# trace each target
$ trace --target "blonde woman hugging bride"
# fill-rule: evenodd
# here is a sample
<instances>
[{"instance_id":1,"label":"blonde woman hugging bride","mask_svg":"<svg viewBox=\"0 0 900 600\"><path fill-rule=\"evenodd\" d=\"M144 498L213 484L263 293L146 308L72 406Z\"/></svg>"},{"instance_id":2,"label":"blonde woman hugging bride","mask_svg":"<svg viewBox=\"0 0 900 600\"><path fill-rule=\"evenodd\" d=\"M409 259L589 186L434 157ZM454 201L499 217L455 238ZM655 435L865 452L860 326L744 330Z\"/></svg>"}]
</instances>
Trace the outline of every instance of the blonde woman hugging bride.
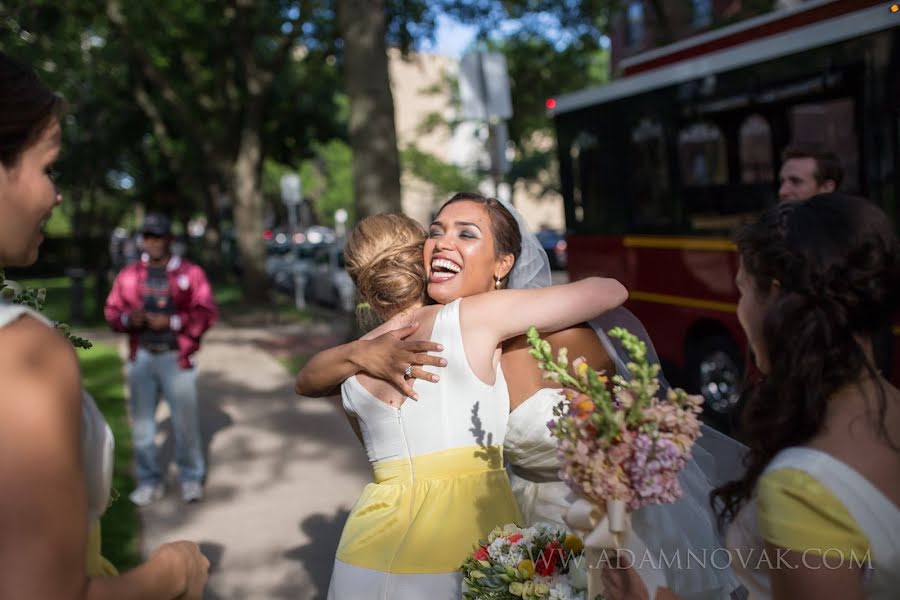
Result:
<instances>
[{"instance_id":1,"label":"blonde woman hugging bride","mask_svg":"<svg viewBox=\"0 0 900 600\"><path fill-rule=\"evenodd\" d=\"M503 464L502 449L509 411L509 396L500 365L500 343L524 332L532 325L549 330L562 329L620 305L628 297L625 288L613 279L591 278L573 284L533 290L503 290L521 245L513 218L501 205L459 201L441 211L429 237L414 220L398 215L378 215L364 220L349 234L345 254L348 270L373 314L385 322L358 342L318 354L297 378L301 393L320 370L344 370L341 391L344 409L355 419L374 472L375 483L368 485L350 513L338 549L328 598L443 599L460 598L461 575L458 570L475 541L486 536L496 524L521 521ZM418 325L408 339L440 346L447 365L435 383L414 382L415 400L392 384L359 371L353 357L382 334L412 324ZM428 291L455 290L456 298L444 304L426 305L426 276ZM497 228L497 219L508 219L505 228Z\"/></svg>"}]
</instances>

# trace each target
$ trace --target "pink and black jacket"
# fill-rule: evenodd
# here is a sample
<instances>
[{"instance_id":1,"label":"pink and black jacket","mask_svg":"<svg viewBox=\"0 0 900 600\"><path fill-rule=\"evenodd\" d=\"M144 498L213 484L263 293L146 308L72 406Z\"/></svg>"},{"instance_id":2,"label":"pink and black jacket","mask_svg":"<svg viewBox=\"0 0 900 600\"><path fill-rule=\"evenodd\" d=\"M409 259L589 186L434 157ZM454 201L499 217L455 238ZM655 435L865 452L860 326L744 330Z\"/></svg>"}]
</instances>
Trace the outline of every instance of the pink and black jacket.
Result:
<instances>
[{"instance_id":1,"label":"pink and black jacket","mask_svg":"<svg viewBox=\"0 0 900 600\"><path fill-rule=\"evenodd\" d=\"M166 272L170 291L174 306L174 313L170 320L171 328L176 334L180 366L185 369L192 368L192 356L199 349L201 337L217 320L217 310L210 285L202 268L180 257L172 257L167 265ZM138 347L138 331L128 326L128 314L144 307L143 288L147 278L147 255L142 260L127 266L118 274L106 302L104 310L105 319L115 331L129 333L130 359L134 360Z\"/></svg>"}]
</instances>

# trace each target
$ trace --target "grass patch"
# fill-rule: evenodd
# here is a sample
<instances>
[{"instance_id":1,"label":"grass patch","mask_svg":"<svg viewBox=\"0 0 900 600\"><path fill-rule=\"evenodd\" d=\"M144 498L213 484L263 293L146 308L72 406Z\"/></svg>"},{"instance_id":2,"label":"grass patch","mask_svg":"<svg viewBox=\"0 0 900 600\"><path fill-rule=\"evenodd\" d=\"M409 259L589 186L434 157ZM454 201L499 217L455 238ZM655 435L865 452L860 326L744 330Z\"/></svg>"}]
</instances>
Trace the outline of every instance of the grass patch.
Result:
<instances>
[{"instance_id":1,"label":"grass patch","mask_svg":"<svg viewBox=\"0 0 900 600\"><path fill-rule=\"evenodd\" d=\"M22 285L31 289L46 288L46 300L42 313L50 319L68 323L72 323L71 298L72 279L66 277L53 277L16 280ZM84 277L83 282L82 302L84 321L79 327L103 325L102 312L103 307L95 306L95 282L94 277Z\"/></svg>"},{"instance_id":2,"label":"grass patch","mask_svg":"<svg viewBox=\"0 0 900 600\"><path fill-rule=\"evenodd\" d=\"M285 368L291 376L295 376L304 365L308 362L310 355L304 354L300 354L298 355L286 355L278 356L277 359Z\"/></svg>"},{"instance_id":3,"label":"grass patch","mask_svg":"<svg viewBox=\"0 0 900 600\"><path fill-rule=\"evenodd\" d=\"M113 480L113 501L102 518L102 547L104 556L121 571L141 563L140 538L140 523L137 511L127 496L135 485L131 470L132 458L131 434L127 414L122 362L115 347L96 342L91 349L78 351L85 387L91 394L110 425L115 438L115 460Z\"/></svg>"}]
</instances>

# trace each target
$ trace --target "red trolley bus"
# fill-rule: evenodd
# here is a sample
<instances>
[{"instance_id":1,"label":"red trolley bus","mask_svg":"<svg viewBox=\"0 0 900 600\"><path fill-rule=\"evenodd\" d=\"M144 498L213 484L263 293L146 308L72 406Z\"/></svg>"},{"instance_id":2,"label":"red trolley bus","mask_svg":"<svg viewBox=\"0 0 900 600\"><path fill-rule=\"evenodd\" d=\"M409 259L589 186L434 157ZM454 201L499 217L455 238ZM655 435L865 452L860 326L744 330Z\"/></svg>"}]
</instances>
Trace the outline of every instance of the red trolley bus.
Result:
<instances>
[{"instance_id":1,"label":"red trolley bus","mask_svg":"<svg viewBox=\"0 0 900 600\"><path fill-rule=\"evenodd\" d=\"M569 271L573 279L599 273L620 279L631 291L629 306L650 330L669 378L705 395L707 416L723 425L738 401L747 344L736 317L737 291L733 282L738 260L730 236L736 228L776 201L780 151L790 143L817 144L838 153L846 171L841 190L869 197L898 218L897 190L900 186L900 12L885 1L816 1L751 19L622 61L624 76L609 84L558 97L553 111L568 233ZM900 381L900 326L895 322L885 352L893 381Z\"/></svg>"}]
</instances>

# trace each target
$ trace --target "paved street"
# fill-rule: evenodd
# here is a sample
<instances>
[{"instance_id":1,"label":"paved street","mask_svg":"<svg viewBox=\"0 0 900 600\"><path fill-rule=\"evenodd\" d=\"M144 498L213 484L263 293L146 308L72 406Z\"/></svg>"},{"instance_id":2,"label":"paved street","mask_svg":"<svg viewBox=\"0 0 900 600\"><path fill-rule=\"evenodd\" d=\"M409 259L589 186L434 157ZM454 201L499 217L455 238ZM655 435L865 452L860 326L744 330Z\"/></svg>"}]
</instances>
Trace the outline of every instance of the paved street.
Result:
<instances>
[{"instance_id":1,"label":"paved street","mask_svg":"<svg viewBox=\"0 0 900 600\"><path fill-rule=\"evenodd\" d=\"M202 504L183 505L172 468L168 498L143 510L145 554L162 542L181 538L198 541L213 565L207 598L216 600L325 598L338 538L351 505L371 476L365 456L336 401L299 398L293 393L293 380L284 367L263 348L277 346L288 336L325 339L334 333L324 323L253 328L237 328L219 324L204 338L205 344L199 355L201 418L209 459L207 498ZM172 456L171 431L164 402L159 409L163 427L159 435L167 457Z\"/></svg>"}]
</instances>

